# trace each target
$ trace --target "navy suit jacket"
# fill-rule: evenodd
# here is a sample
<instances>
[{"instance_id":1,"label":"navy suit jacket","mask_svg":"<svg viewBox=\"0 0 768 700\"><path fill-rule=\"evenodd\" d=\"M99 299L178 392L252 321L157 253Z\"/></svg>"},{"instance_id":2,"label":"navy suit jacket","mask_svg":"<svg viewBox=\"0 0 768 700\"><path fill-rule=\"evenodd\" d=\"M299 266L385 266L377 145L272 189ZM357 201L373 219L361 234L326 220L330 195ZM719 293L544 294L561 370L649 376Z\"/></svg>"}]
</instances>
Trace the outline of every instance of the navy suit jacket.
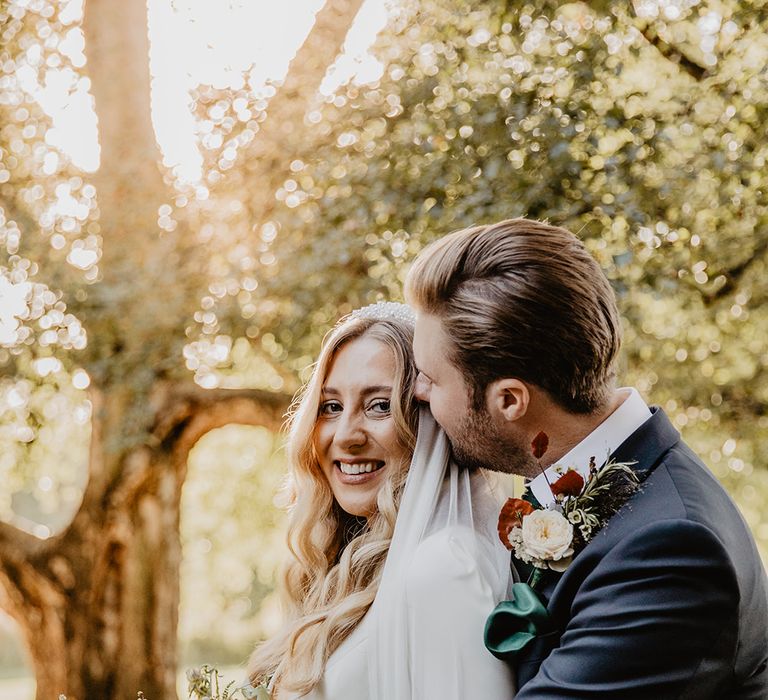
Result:
<instances>
[{"instance_id":1,"label":"navy suit jacket","mask_svg":"<svg viewBox=\"0 0 768 700\"><path fill-rule=\"evenodd\" d=\"M520 689L516 700L604 699L609 700L768 700L768 588L765 571L748 528L730 497L694 453L687 447L662 410L657 408L650 419L625 441L612 456L618 461L636 461L635 470L642 481L641 488L574 559L563 575L551 573L541 589L557 630L537 639L522 652L516 665Z\"/></svg>"}]
</instances>

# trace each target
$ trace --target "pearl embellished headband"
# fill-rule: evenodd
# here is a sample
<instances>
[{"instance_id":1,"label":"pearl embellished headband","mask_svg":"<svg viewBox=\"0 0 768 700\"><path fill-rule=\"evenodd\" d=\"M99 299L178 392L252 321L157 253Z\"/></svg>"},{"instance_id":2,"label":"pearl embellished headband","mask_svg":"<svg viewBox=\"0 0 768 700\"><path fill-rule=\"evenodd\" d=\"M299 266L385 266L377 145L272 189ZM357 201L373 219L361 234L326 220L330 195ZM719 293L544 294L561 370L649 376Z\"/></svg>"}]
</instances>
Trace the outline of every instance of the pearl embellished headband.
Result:
<instances>
[{"instance_id":1,"label":"pearl embellished headband","mask_svg":"<svg viewBox=\"0 0 768 700\"><path fill-rule=\"evenodd\" d=\"M405 304L396 302L379 302L354 310L349 314L349 318L361 318L379 320L397 320L411 325L415 325L415 314L412 308Z\"/></svg>"}]
</instances>

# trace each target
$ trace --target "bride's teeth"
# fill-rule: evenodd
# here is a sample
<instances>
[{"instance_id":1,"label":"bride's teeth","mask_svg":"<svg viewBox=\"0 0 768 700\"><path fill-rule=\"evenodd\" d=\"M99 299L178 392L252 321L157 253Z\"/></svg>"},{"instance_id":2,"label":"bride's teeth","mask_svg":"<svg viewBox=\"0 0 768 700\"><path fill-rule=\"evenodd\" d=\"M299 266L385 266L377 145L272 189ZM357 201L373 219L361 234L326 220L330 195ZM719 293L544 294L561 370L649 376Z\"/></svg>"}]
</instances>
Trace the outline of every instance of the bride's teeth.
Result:
<instances>
[{"instance_id":1,"label":"bride's teeth","mask_svg":"<svg viewBox=\"0 0 768 700\"><path fill-rule=\"evenodd\" d=\"M373 462L350 464L342 462L339 462L340 469L344 474L351 475L355 475L363 473L370 473L378 468L377 463Z\"/></svg>"}]
</instances>

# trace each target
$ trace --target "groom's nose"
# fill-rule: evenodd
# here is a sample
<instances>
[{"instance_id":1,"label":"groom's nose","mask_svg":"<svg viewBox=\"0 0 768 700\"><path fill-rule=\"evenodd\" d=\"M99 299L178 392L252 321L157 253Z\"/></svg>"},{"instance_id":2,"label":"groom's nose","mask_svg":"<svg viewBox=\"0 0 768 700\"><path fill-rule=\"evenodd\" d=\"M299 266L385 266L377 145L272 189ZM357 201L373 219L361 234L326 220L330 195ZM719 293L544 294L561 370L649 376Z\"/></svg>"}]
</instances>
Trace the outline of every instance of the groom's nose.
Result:
<instances>
[{"instance_id":1,"label":"groom's nose","mask_svg":"<svg viewBox=\"0 0 768 700\"><path fill-rule=\"evenodd\" d=\"M431 384L430 380L421 373L420 372L417 376L414 389L414 396L420 401L429 402Z\"/></svg>"}]
</instances>

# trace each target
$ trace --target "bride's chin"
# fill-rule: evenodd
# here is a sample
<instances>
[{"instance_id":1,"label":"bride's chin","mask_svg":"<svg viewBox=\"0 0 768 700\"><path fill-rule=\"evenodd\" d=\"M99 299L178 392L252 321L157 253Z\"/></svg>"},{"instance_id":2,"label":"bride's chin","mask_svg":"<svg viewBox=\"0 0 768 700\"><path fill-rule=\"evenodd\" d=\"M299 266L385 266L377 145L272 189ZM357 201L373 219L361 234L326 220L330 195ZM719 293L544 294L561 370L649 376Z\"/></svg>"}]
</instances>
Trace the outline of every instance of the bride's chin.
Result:
<instances>
[{"instance_id":1,"label":"bride's chin","mask_svg":"<svg viewBox=\"0 0 768 700\"><path fill-rule=\"evenodd\" d=\"M347 514L356 518L363 518L367 519L373 516L377 511L377 505L375 497L373 500L362 502L348 503L343 504L339 502L340 506Z\"/></svg>"},{"instance_id":2,"label":"bride's chin","mask_svg":"<svg viewBox=\"0 0 768 700\"><path fill-rule=\"evenodd\" d=\"M366 474L367 480L356 484L348 484L344 483L338 484L335 498L340 507L349 515L368 518L377 511L377 499L380 486L380 478L379 473L386 470L381 469L376 472Z\"/></svg>"}]
</instances>

